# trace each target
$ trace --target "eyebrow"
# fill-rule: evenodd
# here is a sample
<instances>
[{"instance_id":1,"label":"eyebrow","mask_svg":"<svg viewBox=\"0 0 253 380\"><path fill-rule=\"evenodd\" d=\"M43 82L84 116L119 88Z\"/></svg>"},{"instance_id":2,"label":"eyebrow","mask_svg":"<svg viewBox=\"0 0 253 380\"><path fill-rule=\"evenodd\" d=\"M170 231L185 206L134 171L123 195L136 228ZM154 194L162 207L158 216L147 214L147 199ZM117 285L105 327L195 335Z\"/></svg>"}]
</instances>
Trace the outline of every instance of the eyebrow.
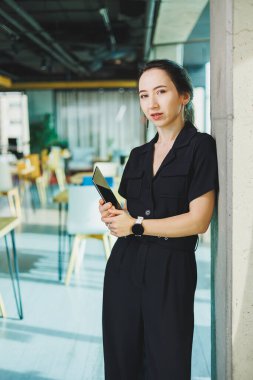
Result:
<instances>
[{"instance_id":1,"label":"eyebrow","mask_svg":"<svg viewBox=\"0 0 253 380\"><path fill-rule=\"evenodd\" d=\"M163 88L161 87L165 88L164 87L166 88L168 86L164 85L160 85L156 86L153 90L155 90L159 88ZM143 92L147 92L147 90L141 90L140 89L139 94Z\"/></svg>"}]
</instances>

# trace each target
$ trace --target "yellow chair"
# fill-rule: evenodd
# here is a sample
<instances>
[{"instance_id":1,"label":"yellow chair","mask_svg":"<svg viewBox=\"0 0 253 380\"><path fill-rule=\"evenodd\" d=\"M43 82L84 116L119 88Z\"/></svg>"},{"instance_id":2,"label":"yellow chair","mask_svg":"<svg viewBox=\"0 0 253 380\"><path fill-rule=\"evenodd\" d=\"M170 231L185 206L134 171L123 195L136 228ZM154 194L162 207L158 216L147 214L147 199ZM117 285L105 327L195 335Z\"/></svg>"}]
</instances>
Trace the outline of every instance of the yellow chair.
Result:
<instances>
[{"instance_id":1,"label":"yellow chair","mask_svg":"<svg viewBox=\"0 0 253 380\"><path fill-rule=\"evenodd\" d=\"M36 184L37 189L40 201L42 205L45 205L47 201L46 188L45 178L42 175L41 170L40 159L38 154L31 154L26 156L26 160L27 158L29 160L31 165L34 169L31 173L27 175L27 180L32 182Z\"/></svg>"},{"instance_id":2,"label":"yellow chair","mask_svg":"<svg viewBox=\"0 0 253 380\"><path fill-rule=\"evenodd\" d=\"M46 191L46 187L44 179L41 173L39 154L32 154L25 156L25 158L17 162L17 171L20 183L21 195L21 199L23 199L25 188L26 182L30 185L36 184L36 186L41 205L45 205L47 201ZM32 192L32 201L35 209L35 200Z\"/></svg>"},{"instance_id":3,"label":"yellow chair","mask_svg":"<svg viewBox=\"0 0 253 380\"><path fill-rule=\"evenodd\" d=\"M55 172L56 178L60 191L64 191L66 189L66 185L67 183L64 168L63 160L61 152L61 148L57 147L52 147L48 157L47 166L52 172Z\"/></svg>"}]
</instances>

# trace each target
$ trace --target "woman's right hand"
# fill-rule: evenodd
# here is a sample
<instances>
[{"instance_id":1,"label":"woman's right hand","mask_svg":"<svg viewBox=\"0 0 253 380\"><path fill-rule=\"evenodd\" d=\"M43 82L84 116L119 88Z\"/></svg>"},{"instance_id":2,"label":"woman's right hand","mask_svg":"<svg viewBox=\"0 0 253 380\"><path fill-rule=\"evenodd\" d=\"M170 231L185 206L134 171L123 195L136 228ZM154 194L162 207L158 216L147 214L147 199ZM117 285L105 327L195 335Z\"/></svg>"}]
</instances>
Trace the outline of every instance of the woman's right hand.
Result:
<instances>
[{"instance_id":1,"label":"woman's right hand","mask_svg":"<svg viewBox=\"0 0 253 380\"><path fill-rule=\"evenodd\" d=\"M101 215L101 219L105 217L110 217L114 215L113 211L115 208L115 207L111 205L113 204L109 202L105 203L106 202L102 199L100 199L99 202L99 210Z\"/></svg>"}]
</instances>

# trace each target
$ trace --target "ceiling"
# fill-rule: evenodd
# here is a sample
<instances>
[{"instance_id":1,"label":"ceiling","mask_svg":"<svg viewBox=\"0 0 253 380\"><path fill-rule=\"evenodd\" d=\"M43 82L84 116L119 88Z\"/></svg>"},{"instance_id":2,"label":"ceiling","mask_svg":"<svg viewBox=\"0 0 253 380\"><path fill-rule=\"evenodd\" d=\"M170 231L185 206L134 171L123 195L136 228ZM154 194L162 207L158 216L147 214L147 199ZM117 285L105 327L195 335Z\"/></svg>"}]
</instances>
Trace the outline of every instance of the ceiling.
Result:
<instances>
[{"instance_id":1,"label":"ceiling","mask_svg":"<svg viewBox=\"0 0 253 380\"><path fill-rule=\"evenodd\" d=\"M186 0L162 0L160 6L158 19L153 41L154 45L165 44L177 44L181 42L183 43L187 40L195 25L198 20L200 15L206 6L209 0L196 0L192 1Z\"/></svg>"},{"instance_id":2,"label":"ceiling","mask_svg":"<svg viewBox=\"0 0 253 380\"><path fill-rule=\"evenodd\" d=\"M209 58L202 46L209 47L209 7L206 0L197 0L193 2L186 0L14 0L1 0L0 5L0 74L9 78L14 82L26 82L108 80L119 79L123 80L136 79L140 65L148 55L152 45L171 45L180 42L185 44L184 62L187 66L204 64ZM198 41L204 36L205 41ZM191 46L190 41L195 41Z\"/></svg>"},{"instance_id":3,"label":"ceiling","mask_svg":"<svg viewBox=\"0 0 253 380\"><path fill-rule=\"evenodd\" d=\"M62 80L136 78L138 67L138 63L142 60L145 35L145 26L148 9L148 0L108 0L104 1L96 0L1 0L0 9L0 74L6 75L14 80L23 80L27 81L36 80Z\"/></svg>"}]
</instances>

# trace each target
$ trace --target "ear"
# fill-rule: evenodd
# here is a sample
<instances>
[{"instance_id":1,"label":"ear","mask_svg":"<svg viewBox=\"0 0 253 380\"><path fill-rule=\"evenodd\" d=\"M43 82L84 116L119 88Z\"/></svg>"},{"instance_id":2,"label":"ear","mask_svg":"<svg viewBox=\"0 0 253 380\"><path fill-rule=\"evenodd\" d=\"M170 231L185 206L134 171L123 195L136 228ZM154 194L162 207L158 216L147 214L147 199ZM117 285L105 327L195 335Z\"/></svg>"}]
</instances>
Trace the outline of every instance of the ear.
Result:
<instances>
[{"instance_id":1,"label":"ear","mask_svg":"<svg viewBox=\"0 0 253 380\"><path fill-rule=\"evenodd\" d=\"M182 104L185 106L190 102L190 94L186 92L182 94L181 97Z\"/></svg>"}]
</instances>

